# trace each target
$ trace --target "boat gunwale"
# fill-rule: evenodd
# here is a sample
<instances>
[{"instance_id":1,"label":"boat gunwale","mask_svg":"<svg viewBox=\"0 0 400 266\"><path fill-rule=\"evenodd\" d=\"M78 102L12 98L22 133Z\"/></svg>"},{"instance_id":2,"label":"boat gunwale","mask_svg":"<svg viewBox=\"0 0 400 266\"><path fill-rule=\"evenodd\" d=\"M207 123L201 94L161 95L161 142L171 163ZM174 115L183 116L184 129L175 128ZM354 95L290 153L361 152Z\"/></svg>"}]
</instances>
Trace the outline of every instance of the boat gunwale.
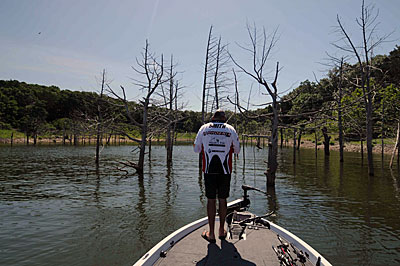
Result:
<instances>
[{"instance_id":1,"label":"boat gunwale","mask_svg":"<svg viewBox=\"0 0 400 266\"><path fill-rule=\"evenodd\" d=\"M176 230L159 242L152 248L141 257L133 266L138 266L142 265L147 266L153 265L160 257L161 252L166 251L171 248L174 244L183 238L187 235L208 223L208 217L204 217L199 219ZM243 201L243 197L242 199L238 199L228 203L228 208L237 204ZM216 217L216 221L220 218Z\"/></svg>"},{"instance_id":2,"label":"boat gunwale","mask_svg":"<svg viewBox=\"0 0 400 266\"><path fill-rule=\"evenodd\" d=\"M286 240L290 243L294 245L297 249L301 250L304 252L306 251L309 255L308 259L309 259L312 264L316 265L319 257L321 259L320 264L321 265L328 266L332 266L332 264L326 259L317 251L304 241L296 235L288 230L282 227L277 225L270 221L266 219L262 218L262 219L270 224L270 229Z\"/></svg>"},{"instance_id":3,"label":"boat gunwale","mask_svg":"<svg viewBox=\"0 0 400 266\"><path fill-rule=\"evenodd\" d=\"M166 252L178 242L192 232L203 226L208 223L208 217L203 217L176 230L159 242L139 259L137 261L133 266L149 266L154 265L161 256L161 252ZM298 249L308 253L310 262L315 265L319 257L321 260L320 265L328 266L332 266L321 254L314 249L308 244L296 235L285 229L264 218L261 219L270 224L270 230L276 233L294 245ZM240 203L244 201L244 198L241 198L228 203L228 208ZM217 222L220 217L216 217Z\"/></svg>"}]
</instances>

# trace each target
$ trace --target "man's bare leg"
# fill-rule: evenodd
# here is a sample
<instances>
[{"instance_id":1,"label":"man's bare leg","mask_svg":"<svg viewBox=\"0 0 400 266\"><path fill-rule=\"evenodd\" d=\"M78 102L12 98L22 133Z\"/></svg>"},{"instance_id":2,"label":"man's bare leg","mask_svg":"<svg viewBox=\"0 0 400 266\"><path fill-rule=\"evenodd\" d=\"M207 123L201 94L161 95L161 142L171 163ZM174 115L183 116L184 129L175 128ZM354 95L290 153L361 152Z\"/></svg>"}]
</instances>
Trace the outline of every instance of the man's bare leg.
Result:
<instances>
[{"instance_id":1,"label":"man's bare leg","mask_svg":"<svg viewBox=\"0 0 400 266\"><path fill-rule=\"evenodd\" d=\"M227 201L228 200L219 198L218 200L219 202L219 211L220 223L219 232L219 236L225 236L225 231L224 227L227 210Z\"/></svg>"},{"instance_id":2,"label":"man's bare leg","mask_svg":"<svg viewBox=\"0 0 400 266\"><path fill-rule=\"evenodd\" d=\"M214 230L215 224L216 206L216 199L208 199L207 206L207 211L209 226L209 233L208 238L211 239L215 239L215 232L214 234L215 228Z\"/></svg>"}]
</instances>

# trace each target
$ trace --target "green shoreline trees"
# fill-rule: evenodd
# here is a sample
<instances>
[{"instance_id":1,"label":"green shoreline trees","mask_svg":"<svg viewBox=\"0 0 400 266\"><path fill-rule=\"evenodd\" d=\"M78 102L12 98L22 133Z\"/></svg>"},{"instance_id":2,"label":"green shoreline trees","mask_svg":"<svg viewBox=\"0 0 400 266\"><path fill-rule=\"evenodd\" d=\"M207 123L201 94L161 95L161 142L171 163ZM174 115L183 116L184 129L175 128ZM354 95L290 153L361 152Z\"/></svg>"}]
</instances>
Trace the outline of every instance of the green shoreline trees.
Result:
<instances>
[{"instance_id":1,"label":"green shoreline trees","mask_svg":"<svg viewBox=\"0 0 400 266\"><path fill-rule=\"evenodd\" d=\"M72 143L78 136L95 136L96 133L88 122L98 116L97 105L99 94L92 92L85 92L66 90L62 90L54 86L44 86L12 80L0 80L0 129L7 130L11 129L24 133L28 139L47 135L60 136ZM301 129L306 134L321 134L321 130L325 125L329 134L338 134L338 103L337 68L332 68L326 76L317 82L304 81L295 89L281 98L285 100L280 104L281 119L279 123L282 134L289 135L293 128ZM388 55L377 55L371 59L372 68L371 75L371 90L374 107L372 115L373 135L374 140L383 137L395 138L400 117L400 47L396 46ZM353 84L357 77L357 64L345 63L342 71L343 79L341 86L341 110L344 141L365 141L365 121L362 108L363 102L361 91ZM270 123L269 118L264 115L253 121L246 121L243 116L232 112L230 123L237 124L237 131L244 134L257 134L264 130ZM139 132L138 128L129 123L124 108L118 106L116 99L104 95L104 109L108 112L107 116L115 116L114 125L127 128L132 132ZM188 110L182 111L176 110L183 119L176 124L176 133L196 132L202 124L202 113ZM270 113L270 105L253 111L254 115ZM141 120L141 112L134 112L135 119ZM134 107L138 103L128 102Z\"/></svg>"}]
</instances>

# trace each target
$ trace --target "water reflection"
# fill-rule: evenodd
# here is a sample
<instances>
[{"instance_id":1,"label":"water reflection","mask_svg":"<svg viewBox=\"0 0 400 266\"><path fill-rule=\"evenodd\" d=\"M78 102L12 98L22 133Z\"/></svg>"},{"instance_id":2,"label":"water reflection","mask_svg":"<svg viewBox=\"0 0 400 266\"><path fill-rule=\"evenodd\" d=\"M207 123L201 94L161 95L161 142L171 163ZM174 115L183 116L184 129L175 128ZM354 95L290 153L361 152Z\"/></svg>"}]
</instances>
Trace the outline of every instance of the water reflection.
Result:
<instances>
[{"instance_id":1,"label":"water reflection","mask_svg":"<svg viewBox=\"0 0 400 266\"><path fill-rule=\"evenodd\" d=\"M95 189L93 195L94 193L94 200L97 204L99 203L99 199L100 183L101 177L100 173L99 166L100 165L96 164L96 169L95 173L96 179Z\"/></svg>"},{"instance_id":2,"label":"water reflection","mask_svg":"<svg viewBox=\"0 0 400 266\"><path fill-rule=\"evenodd\" d=\"M201 192L199 196L201 204L202 204L204 207L206 203L205 196L205 191L203 179L203 173L201 169L199 169L198 178L198 184Z\"/></svg>"},{"instance_id":3,"label":"water reflection","mask_svg":"<svg viewBox=\"0 0 400 266\"><path fill-rule=\"evenodd\" d=\"M397 170L397 176L396 178L395 171L396 170L390 169L390 173L393 180L393 185L395 192L395 194L396 198L400 200L400 184L399 180L400 176L400 166Z\"/></svg>"},{"instance_id":4,"label":"water reflection","mask_svg":"<svg viewBox=\"0 0 400 266\"><path fill-rule=\"evenodd\" d=\"M139 214L138 217L138 225L137 229L138 233L138 239L141 244L145 246L147 246L149 240L146 234L148 228L149 220L146 210L145 205L147 202L145 191L144 180L144 178L140 176L138 178L139 193L138 194L139 196L138 201L135 207L135 210L137 210Z\"/></svg>"},{"instance_id":5,"label":"water reflection","mask_svg":"<svg viewBox=\"0 0 400 266\"><path fill-rule=\"evenodd\" d=\"M96 168L93 161L94 147L76 147L67 145L62 147L26 147L0 148L0 212L5 215L0 215L0 265L58 264L89 265L130 265L161 239L181 226L206 215L204 189L202 174L198 172L198 155L192 152L192 146L176 146L174 152L174 164L169 168L165 167L165 147L153 145L151 158L145 162L144 176L126 175L114 169L119 161L138 159L129 146L107 147L103 150L100 167ZM300 149L296 155L296 164L292 164L293 152L292 148L282 148L279 153L279 165L275 189L267 188L265 174L268 151L247 146L239 157L234 158L230 201L242 196L241 184L245 183L268 191L268 198L256 193L251 194L251 211L261 215L275 208L278 215L270 219L301 237L337 265L395 265L400 263L400 219L399 170L380 169L374 177L369 177L366 167L360 165L360 154L346 153L344 164L339 162L339 154L332 151L329 160L320 151L316 160L314 150ZM381 156L375 156L375 164L379 165ZM390 158L385 157L385 166Z\"/></svg>"},{"instance_id":6,"label":"water reflection","mask_svg":"<svg viewBox=\"0 0 400 266\"><path fill-rule=\"evenodd\" d=\"M165 208L166 212L170 212L173 205L173 200L171 197L172 192L171 189L172 183L171 178L172 180L171 173L171 165L167 166L167 173L165 177L166 177L166 181L165 198Z\"/></svg>"},{"instance_id":7,"label":"water reflection","mask_svg":"<svg viewBox=\"0 0 400 266\"><path fill-rule=\"evenodd\" d=\"M275 187L267 187L267 192L268 198L267 196L268 205L268 209L269 211L273 211L276 213L280 212L279 211L279 208L277 198Z\"/></svg>"},{"instance_id":8,"label":"water reflection","mask_svg":"<svg viewBox=\"0 0 400 266\"><path fill-rule=\"evenodd\" d=\"M343 193L344 189L344 185L343 187L344 181L344 169L343 162L339 162L339 178L338 195L340 197L345 195Z\"/></svg>"}]
</instances>

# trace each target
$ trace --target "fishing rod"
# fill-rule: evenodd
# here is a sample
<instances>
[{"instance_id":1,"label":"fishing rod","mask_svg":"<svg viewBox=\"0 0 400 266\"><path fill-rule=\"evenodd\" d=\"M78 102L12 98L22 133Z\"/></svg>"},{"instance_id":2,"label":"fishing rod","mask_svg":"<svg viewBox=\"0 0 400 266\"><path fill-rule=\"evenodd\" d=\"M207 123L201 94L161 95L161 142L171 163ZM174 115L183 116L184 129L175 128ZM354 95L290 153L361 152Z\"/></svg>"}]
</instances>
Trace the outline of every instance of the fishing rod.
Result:
<instances>
[{"instance_id":1,"label":"fishing rod","mask_svg":"<svg viewBox=\"0 0 400 266\"><path fill-rule=\"evenodd\" d=\"M262 224L267 226L268 228L270 227L269 223L265 224L265 222L260 219L265 218L266 218L274 214L275 212L276 211L272 211L264 215L246 219L240 222L239 225L244 226L248 223L251 222L255 221L256 223L258 222Z\"/></svg>"},{"instance_id":2,"label":"fishing rod","mask_svg":"<svg viewBox=\"0 0 400 266\"><path fill-rule=\"evenodd\" d=\"M245 212L241 212L243 209L246 210L250 204L248 192L252 190L259 192L267 196L269 196L267 192L263 190L247 185L242 185L243 193L243 197L242 204L240 204L240 207L245 207L239 211L235 208L229 211L225 219L228 224L229 233L231 238L235 235L238 239L242 239L244 233L247 226L250 225L249 223L255 222L255 224L260 224L266 228L270 229L270 225L268 221L263 219L270 216L276 212L274 210L264 215L259 216L249 215Z\"/></svg>"},{"instance_id":3,"label":"fishing rod","mask_svg":"<svg viewBox=\"0 0 400 266\"><path fill-rule=\"evenodd\" d=\"M280 265L291 266L290 262L288 260L278 249L273 246L275 245L272 245L272 248L276 254L280 262Z\"/></svg>"},{"instance_id":4,"label":"fishing rod","mask_svg":"<svg viewBox=\"0 0 400 266\"><path fill-rule=\"evenodd\" d=\"M276 247L272 246L273 249L277 255L281 263L281 265L283 264L293 266L297 266L297 262L302 263L300 264L304 266L309 256L307 252L304 252L293 245L293 243L287 243L283 241L281 237L278 234L277 237L278 239L281 244ZM289 246L292 248L293 252L297 257L298 258L293 258L290 251ZM319 258L316 264L318 266L320 265L320 258Z\"/></svg>"},{"instance_id":5,"label":"fishing rod","mask_svg":"<svg viewBox=\"0 0 400 266\"><path fill-rule=\"evenodd\" d=\"M289 262L291 262L291 265L296 265L296 263L297 259L293 259L293 258L290 253L289 246L289 244L288 243L284 243L279 235L277 235L278 240L280 241L281 245L278 246L278 247L281 251L283 254L288 256Z\"/></svg>"},{"instance_id":6,"label":"fishing rod","mask_svg":"<svg viewBox=\"0 0 400 266\"><path fill-rule=\"evenodd\" d=\"M307 258L309 257L308 253L306 253L304 254L302 250L297 250L297 249L291 242L290 245L292 248L294 252L297 256L298 260L304 265L306 262L306 256Z\"/></svg>"}]
</instances>

